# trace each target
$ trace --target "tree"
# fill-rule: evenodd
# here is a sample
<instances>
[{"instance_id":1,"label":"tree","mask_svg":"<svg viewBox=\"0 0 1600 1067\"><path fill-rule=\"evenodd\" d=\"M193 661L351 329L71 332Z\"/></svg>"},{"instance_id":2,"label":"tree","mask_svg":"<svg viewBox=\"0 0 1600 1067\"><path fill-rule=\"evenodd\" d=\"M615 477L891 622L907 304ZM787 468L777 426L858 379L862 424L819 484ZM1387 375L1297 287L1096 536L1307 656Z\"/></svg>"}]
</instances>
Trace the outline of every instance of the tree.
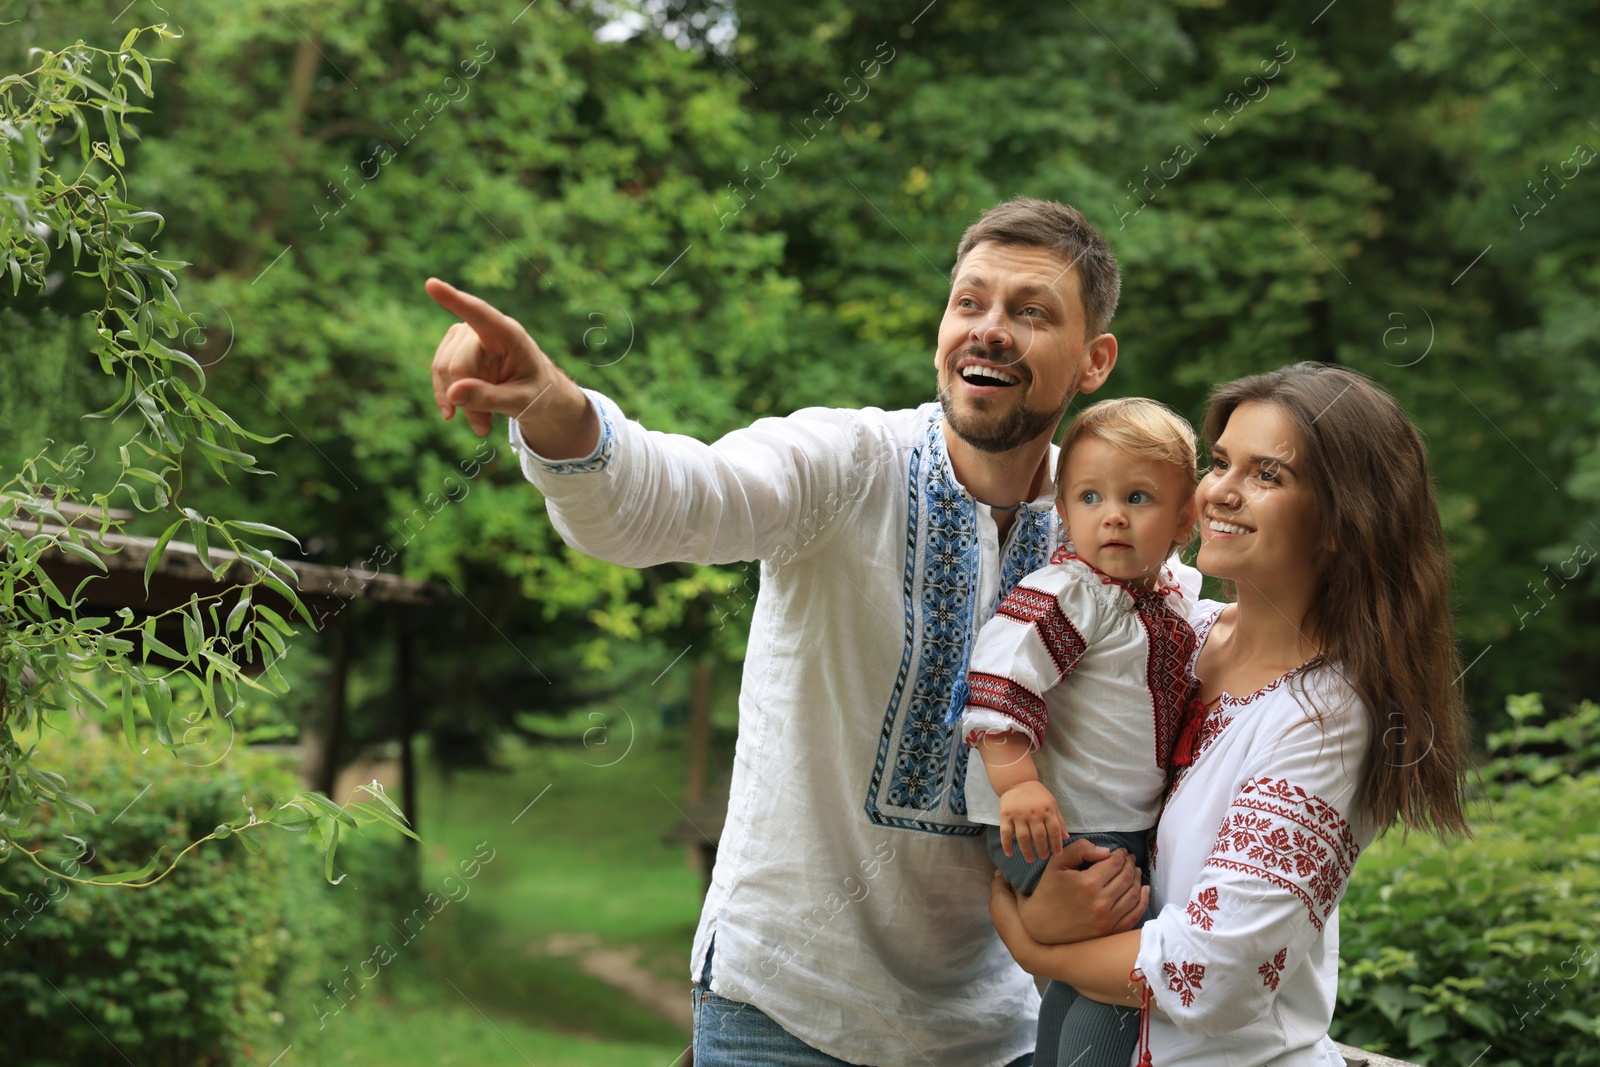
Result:
<instances>
[{"instance_id":1,"label":"tree","mask_svg":"<svg viewBox=\"0 0 1600 1067\"><path fill-rule=\"evenodd\" d=\"M786 235L784 272L805 289L791 345L829 356L755 394L753 407L780 395L802 402L911 404L927 397L926 354L945 291L944 269L961 228L995 200L1022 192L1075 202L1109 238L1124 268L1119 366L1101 395L1152 395L1197 418L1209 385L1304 358L1335 361L1373 376L1396 396L1428 436L1458 577L1459 628L1469 696L1487 727L1510 692L1540 686L1574 699L1590 684L1594 590L1594 444L1594 196L1581 178L1551 183L1566 221L1506 241L1518 223L1506 206L1527 187L1589 136L1582 94L1553 92L1539 71L1565 86L1586 84L1593 30L1576 4L1489 13L1527 27L1513 45L1475 8L1349 0L1322 15L1270 5L941 3L929 9L869 0L803 6L737 5L738 37L722 48L754 84L744 100L765 139L794 149L736 174L722 203L732 227Z\"/></svg>"},{"instance_id":2,"label":"tree","mask_svg":"<svg viewBox=\"0 0 1600 1067\"><path fill-rule=\"evenodd\" d=\"M282 690L278 664L293 626L262 600L270 592L302 612L291 571L261 542L294 538L275 526L216 517L185 506L184 475L199 460L219 479L262 472L246 448L273 440L247 430L204 395L205 369L177 344L196 323L177 299L179 263L146 246L145 232L160 233L165 219L126 201L123 140L132 133L133 90L150 97L153 65L136 46L142 36L170 37L166 27L129 31L114 52L79 43L57 52L36 51L32 70L0 78L0 131L6 151L0 198L0 261L16 295L55 288L52 269L68 252L81 290L94 291L89 345L101 372L117 384L117 397L97 415L129 426L116 435L109 479L96 490L87 471L91 445L48 446L30 458L0 488L5 551L0 569L0 861L27 861L57 877L80 884L145 886L164 878L192 847L238 834L246 848L258 849L251 832L270 824L311 834L326 855L329 879L339 830L378 821L409 833L381 790L370 790L374 801L341 807L316 794L300 794L259 817L249 809L166 862L159 853L137 871L77 874L93 863L86 842L53 853L30 834L29 823L43 805L94 812L71 793L65 777L37 763L32 738L75 705L108 711L104 690L115 694L129 747L138 747L141 716L161 744L176 751L186 743L174 720L187 698L197 707L189 720L202 727L231 712L245 689ZM192 595L187 604L139 619L125 607L114 618L88 615L82 594L91 577L71 591L59 588L44 567L47 553L59 553L104 571L105 542L125 525L113 506L126 503L144 515L169 519L150 554L146 585L169 542L186 531L217 583L233 576L223 592ZM181 623L182 650L156 636L163 617Z\"/></svg>"}]
</instances>

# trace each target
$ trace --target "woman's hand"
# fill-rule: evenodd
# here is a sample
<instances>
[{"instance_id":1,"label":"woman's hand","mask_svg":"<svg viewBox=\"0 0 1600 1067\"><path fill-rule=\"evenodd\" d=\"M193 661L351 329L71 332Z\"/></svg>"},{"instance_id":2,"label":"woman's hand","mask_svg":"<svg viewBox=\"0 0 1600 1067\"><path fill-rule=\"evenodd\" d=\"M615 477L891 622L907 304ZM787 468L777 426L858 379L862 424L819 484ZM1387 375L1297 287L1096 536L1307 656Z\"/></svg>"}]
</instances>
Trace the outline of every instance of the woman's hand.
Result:
<instances>
[{"instance_id":1,"label":"woman's hand","mask_svg":"<svg viewBox=\"0 0 1600 1067\"><path fill-rule=\"evenodd\" d=\"M1070 943L1130 930L1138 923L1148 907L1149 889L1140 883L1140 872L1131 855L1124 851L1114 852L1077 837L1050 861L1033 894L1017 902L1018 912L1031 939L1046 945Z\"/></svg>"},{"instance_id":2,"label":"woman's hand","mask_svg":"<svg viewBox=\"0 0 1600 1067\"><path fill-rule=\"evenodd\" d=\"M1103 1003L1136 1006L1140 1003L1140 987L1129 982L1128 974L1136 964L1141 934L1133 932L1071 944L1044 944L1034 938L1023 923L1019 897L998 871L991 885L990 916L998 935L1020 967L1031 974L1066 982L1087 997Z\"/></svg>"}]
</instances>

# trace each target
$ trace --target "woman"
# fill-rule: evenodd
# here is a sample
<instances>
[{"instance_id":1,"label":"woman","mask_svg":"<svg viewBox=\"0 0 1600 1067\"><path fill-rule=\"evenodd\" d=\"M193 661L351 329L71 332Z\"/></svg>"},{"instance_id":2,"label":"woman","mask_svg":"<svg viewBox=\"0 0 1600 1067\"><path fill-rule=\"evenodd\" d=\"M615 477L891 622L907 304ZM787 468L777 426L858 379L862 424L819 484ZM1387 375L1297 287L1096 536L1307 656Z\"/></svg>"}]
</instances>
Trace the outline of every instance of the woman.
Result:
<instances>
[{"instance_id":1,"label":"woman","mask_svg":"<svg viewBox=\"0 0 1600 1067\"><path fill-rule=\"evenodd\" d=\"M1212 465L1195 492L1202 535L1197 567L1233 586L1234 602L1201 601L1193 621L1200 643L1193 666L1200 685L1196 711L1184 733L1151 860L1153 919L1139 930L1075 944L1053 945L1051 929L1025 928L1012 890L997 879L990 906L996 928L1022 966L1105 1003L1150 1006L1148 1049L1158 1065L1343 1067L1328 1035L1337 989L1337 907L1359 850L1390 824L1464 834L1463 777L1468 764L1442 532L1421 438L1391 398L1362 376L1335 366L1304 363L1217 388L1205 424Z\"/></svg>"}]
</instances>

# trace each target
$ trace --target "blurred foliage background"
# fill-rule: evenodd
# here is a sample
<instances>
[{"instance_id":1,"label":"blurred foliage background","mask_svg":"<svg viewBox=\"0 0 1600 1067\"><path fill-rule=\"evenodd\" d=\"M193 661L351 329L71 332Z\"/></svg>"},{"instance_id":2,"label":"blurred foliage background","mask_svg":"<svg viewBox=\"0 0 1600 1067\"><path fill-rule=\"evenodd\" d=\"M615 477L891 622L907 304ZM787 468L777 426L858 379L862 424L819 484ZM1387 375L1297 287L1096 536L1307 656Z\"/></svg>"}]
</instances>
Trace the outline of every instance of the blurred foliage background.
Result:
<instances>
[{"instance_id":1,"label":"blurred foliage background","mask_svg":"<svg viewBox=\"0 0 1600 1067\"><path fill-rule=\"evenodd\" d=\"M1187 0L1042 5L1014 0L479 2L475 0L88 0L70 5L0 0L0 73L28 70L29 47L114 46L131 26L164 23L178 31L126 152L130 200L166 216L160 254L185 261L183 304L204 323L183 344L208 369L208 396L261 431L292 435L260 455L276 476L220 483L200 467L185 474L196 507L293 530L310 560L436 581L446 595L402 624L356 600L340 613L351 671L343 759L385 750L407 721L422 734L436 791L419 811L425 850L412 896L484 837L524 858L493 870L599 864L622 848L676 889L650 898L659 924L596 923L601 942L643 944L676 977L695 910L695 879L658 840L681 798L686 705L712 705L713 763L730 754L738 668L756 580L754 568L618 569L565 551L498 434L482 443L431 407L425 366L449 320L420 289L429 274L460 283L514 315L583 384L606 391L646 425L709 440L756 417L813 404L907 406L932 397L931 354L956 239L981 210L1021 192L1076 203L1112 242L1124 268L1119 365L1103 395L1152 395L1197 418L1210 384L1310 357L1359 368L1395 394L1428 436L1450 537L1466 685L1481 741L1513 727L1507 697L1537 689L1558 720L1596 690L1600 512L1600 180L1592 172L1600 137L1600 22L1576 0L1277 4ZM1438 1064L1481 1040L1506 1063L1600 1063L1592 879L1568 889L1588 911L1537 914L1542 942L1466 937L1457 956L1433 938L1404 960L1365 951L1350 994L1378 988L1394 1012L1350 1005L1353 1036ZM107 433L79 417L109 398L80 336L89 293L65 266L48 294L0 295L0 464ZM525 947L563 928L519 929L526 911L508 903L446 911L453 950L354 1010L331 1062L377 1062L390 1023L434 1019L381 1052L390 1064L428 1038L475 1050L474 1016L434 1018L436 975L478 975L480 989L530 989ZM326 727L331 652L322 634L302 633L285 668L290 696L252 715L252 738L288 740ZM285 1044L315 1047L316 1014L258 1003L238 1016L259 1034L200 1042L171 1063L267 1062ZM1480 846L1415 850L1415 840L1359 867L1345 934L1355 941L1357 892L1420 881L1408 864L1453 884ZM1531 799L1516 810L1533 857L1504 865L1497 889L1551 877L1537 844L1594 809ZM613 846L548 850L549 816L510 821L547 780L601 841L610 822L630 824ZM651 1053L551 1045L545 1062L668 1062L678 1041L647 1013L618 1031ZM1587 961L1560 985L1573 999L1516 1028L1513 985L1571 957ZM371 951L356 946L306 980L264 949L242 951L308 1001ZM77 1025L27 982L17 1004L31 1026ZM592 1036L606 1027L576 1008L514 1024ZM1538 797L1576 785L1597 760L1588 754L1539 779ZM636 810L602 811L625 779L639 785ZM406 718L395 714L398 660L410 646ZM455 795L491 830L450 821ZM1555 758L1567 748L1533 739L1527 758ZM462 1063L510 1054L491 1038ZM1446 976L1484 984L1443 997ZM33 966L0 946L0 970ZM290 896L350 898L307 884ZM1402 912L1387 946L1418 926ZM1446 972L1415 970L1437 952ZM219 845L213 862L248 861Z\"/></svg>"}]
</instances>

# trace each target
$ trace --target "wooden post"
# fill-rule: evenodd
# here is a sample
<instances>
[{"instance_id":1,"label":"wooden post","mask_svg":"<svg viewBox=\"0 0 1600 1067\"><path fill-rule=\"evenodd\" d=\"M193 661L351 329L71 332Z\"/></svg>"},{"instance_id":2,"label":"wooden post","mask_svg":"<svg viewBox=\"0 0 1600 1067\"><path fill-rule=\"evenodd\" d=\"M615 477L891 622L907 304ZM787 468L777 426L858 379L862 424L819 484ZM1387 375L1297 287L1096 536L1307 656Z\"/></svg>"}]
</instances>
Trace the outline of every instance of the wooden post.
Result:
<instances>
[{"instance_id":1,"label":"wooden post","mask_svg":"<svg viewBox=\"0 0 1600 1067\"><path fill-rule=\"evenodd\" d=\"M350 652L346 621L342 613L328 625L329 648L331 664L327 692L327 712L322 733L322 749L315 787L337 803L342 803L344 798L334 796L347 729L348 676Z\"/></svg>"},{"instance_id":2,"label":"wooden post","mask_svg":"<svg viewBox=\"0 0 1600 1067\"><path fill-rule=\"evenodd\" d=\"M413 644L407 609L398 606L395 612L396 642L396 666L395 689L399 715L402 787L401 806L407 821L414 832L418 832L417 776L413 741L417 728L417 712L412 684L413 672ZM419 859L417 843L409 838L403 838L415 867Z\"/></svg>"},{"instance_id":3,"label":"wooden post","mask_svg":"<svg viewBox=\"0 0 1600 1067\"><path fill-rule=\"evenodd\" d=\"M696 660L693 667L690 706L685 798L687 806L699 802L705 796L710 737L710 728L713 673L713 657L709 654Z\"/></svg>"},{"instance_id":4,"label":"wooden post","mask_svg":"<svg viewBox=\"0 0 1600 1067\"><path fill-rule=\"evenodd\" d=\"M691 810L705 798L711 733L711 713L715 656L709 653L695 660L692 677L686 775L685 808ZM700 841L690 846L687 857L691 868L700 873L704 887L709 890L716 845Z\"/></svg>"}]
</instances>

